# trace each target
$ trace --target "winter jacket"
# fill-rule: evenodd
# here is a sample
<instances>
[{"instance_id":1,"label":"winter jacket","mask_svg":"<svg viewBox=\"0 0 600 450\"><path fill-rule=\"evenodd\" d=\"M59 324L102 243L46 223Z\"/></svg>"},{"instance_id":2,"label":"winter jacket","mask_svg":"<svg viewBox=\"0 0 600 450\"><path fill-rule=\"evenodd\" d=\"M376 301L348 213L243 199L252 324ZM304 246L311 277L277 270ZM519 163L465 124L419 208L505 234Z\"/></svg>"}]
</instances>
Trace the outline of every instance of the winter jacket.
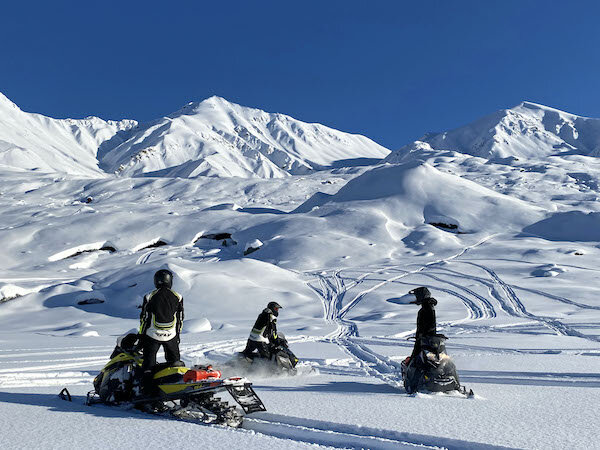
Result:
<instances>
[{"instance_id":1,"label":"winter jacket","mask_svg":"<svg viewBox=\"0 0 600 450\"><path fill-rule=\"evenodd\" d=\"M419 338L423 336L431 336L436 334L436 316L434 306L438 302L432 298L427 298L422 304L421 308L418 313L417 320L417 326L416 337Z\"/></svg>"},{"instance_id":2,"label":"winter jacket","mask_svg":"<svg viewBox=\"0 0 600 450\"><path fill-rule=\"evenodd\" d=\"M165 287L161 287L145 295L140 316L140 334L144 334L158 341L164 342L180 336L184 318L183 299L181 295L172 290Z\"/></svg>"},{"instance_id":3,"label":"winter jacket","mask_svg":"<svg viewBox=\"0 0 600 450\"><path fill-rule=\"evenodd\" d=\"M259 342L269 343L277 339L277 331L276 327L277 317L269 308L265 308L259 315L250 333L249 340Z\"/></svg>"}]
</instances>

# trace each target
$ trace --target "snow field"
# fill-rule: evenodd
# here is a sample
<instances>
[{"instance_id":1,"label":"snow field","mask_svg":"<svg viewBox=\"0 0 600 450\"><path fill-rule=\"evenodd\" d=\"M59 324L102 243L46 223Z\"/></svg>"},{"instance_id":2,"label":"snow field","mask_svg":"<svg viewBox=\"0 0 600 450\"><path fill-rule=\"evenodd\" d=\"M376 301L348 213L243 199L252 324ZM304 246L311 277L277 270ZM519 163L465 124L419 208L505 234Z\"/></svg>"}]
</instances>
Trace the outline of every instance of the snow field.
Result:
<instances>
[{"instance_id":1,"label":"snow field","mask_svg":"<svg viewBox=\"0 0 600 450\"><path fill-rule=\"evenodd\" d=\"M200 443L215 448L300 448L319 446L367 448L519 448L552 449L597 447L600 340L598 190L600 167L593 153L597 142L596 122L528 103L492 116L463 129L421 141L390 155L385 164L369 166L342 158L375 158L375 153L346 153L345 145L362 139L213 99L136 130L133 123L77 122L70 125L92 129L86 148L109 139L118 151L81 154L54 131L65 124L36 117L45 127L33 141L20 144L24 160L9 159L17 153L12 146L0 171L0 248L0 417L4 418L3 448L112 448L126 446L134 448ZM240 431L148 416L129 409L83 405L85 393L111 353L116 337L137 326L142 296L152 288L152 273L165 266L176 274L174 288L184 295L186 312L181 349L184 362L221 364L243 348L255 317L271 299L284 305L278 324L302 362L301 375L292 378L254 377L252 381L269 412L249 415ZM477 393L473 400L456 395L406 394L401 385L398 365L411 352L417 307L393 302L415 286L428 286L437 300L438 331L448 336L447 349L456 362L462 382ZM191 161L183 139L223 141L226 156ZM69 153L70 164L56 158L34 171L42 141ZM21 117L23 127L34 119L0 98L2 117ZM209 138L196 123L203 117L214 121L221 132ZM55 395L66 385L76 397L70 404ZM120 177L101 172L98 160L103 168L124 165ZM263 245L249 255L243 252L257 240ZM68 170L48 173L57 161ZM168 178L223 174L228 177ZM274 147L285 143L289 158ZM306 163L321 170L306 172Z\"/></svg>"}]
</instances>

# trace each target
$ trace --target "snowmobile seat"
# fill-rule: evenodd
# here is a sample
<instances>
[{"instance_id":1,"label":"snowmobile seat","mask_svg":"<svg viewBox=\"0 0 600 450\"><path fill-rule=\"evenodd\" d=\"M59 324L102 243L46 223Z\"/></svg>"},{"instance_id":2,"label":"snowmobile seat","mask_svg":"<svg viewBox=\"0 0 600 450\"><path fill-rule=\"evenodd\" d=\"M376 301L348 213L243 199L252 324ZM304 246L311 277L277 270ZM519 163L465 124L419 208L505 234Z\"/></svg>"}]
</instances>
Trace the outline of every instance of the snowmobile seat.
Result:
<instances>
[{"instance_id":1,"label":"snowmobile seat","mask_svg":"<svg viewBox=\"0 0 600 450\"><path fill-rule=\"evenodd\" d=\"M180 360L176 363L164 363L158 364L153 368L152 373L153 373L152 377L153 383L157 384L174 383L178 383L183 381L183 377L185 373L189 370Z\"/></svg>"},{"instance_id":2,"label":"snowmobile seat","mask_svg":"<svg viewBox=\"0 0 600 450\"><path fill-rule=\"evenodd\" d=\"M152 367L152 375L155 375L165 369L172 368L180 368L185 367L185 363L181 361L176 361L169 363L165 362L163 363L159 363Z\"/></svg>"}]
</instances>

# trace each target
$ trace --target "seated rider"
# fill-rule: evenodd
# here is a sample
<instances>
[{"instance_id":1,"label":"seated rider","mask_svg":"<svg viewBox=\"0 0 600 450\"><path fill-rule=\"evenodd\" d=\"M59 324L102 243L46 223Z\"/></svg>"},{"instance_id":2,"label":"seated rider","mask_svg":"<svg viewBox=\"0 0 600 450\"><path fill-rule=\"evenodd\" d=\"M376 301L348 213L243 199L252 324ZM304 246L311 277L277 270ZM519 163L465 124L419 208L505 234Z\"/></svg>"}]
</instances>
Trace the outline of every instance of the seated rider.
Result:
<instances>
[{"instance_id":1,"label":"seated rider","mask_svg":"<svg viewBox=\"0 0 600 450\"><path fill-rule=\"evenodd\" d=\"M415 357L418 356L421 350L421 338L428 336L435 336L437 332L436 329L436 316L434 307L437 303L436 299L432 297L428 287L419 287L410 291L409 294L415 295L415 300L409 303L420 305L421 307L418 313L417 320L416 340L410 360L414 360Z\"/></svg>"},{"instance_id":2,"label":"seated rider","mask_svg":"<svg viewBox=\"0 0 600 450\"><path fill-rule=\"evenodd\" d=\"M270 359L271 355L269 344L275 344L277 340L277 332L276 323L279 310L282 306L273 301L268 303L267 307L260 313L252 329L248 339L246 347L242 353L246 358L251 358L256 350L262 358Z\"/></svg>"}]
</instances>

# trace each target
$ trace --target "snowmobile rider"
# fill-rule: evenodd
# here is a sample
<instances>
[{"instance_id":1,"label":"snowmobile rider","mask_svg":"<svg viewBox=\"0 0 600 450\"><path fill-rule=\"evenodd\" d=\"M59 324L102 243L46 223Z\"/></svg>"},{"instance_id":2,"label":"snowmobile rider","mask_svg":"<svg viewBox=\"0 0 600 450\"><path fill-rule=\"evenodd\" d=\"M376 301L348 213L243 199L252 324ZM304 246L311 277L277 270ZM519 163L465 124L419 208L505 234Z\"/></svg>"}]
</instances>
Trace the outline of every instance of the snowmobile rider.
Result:
<instances>
[{"instance_id":1,"label":"snowmobile rider","mask_svg":"<svg viewBox=\"0 0 600 450\"><path fill-rule=\"evenodd\" d=\"M263 311L259 315L252 329L248 339L246 347L242 353L246 358L251 358L256 349L261 358L270 359L271 355L269 344L275 344L277 341L277 330L276 325L278 313L282 306L276 302L271 301Z\"/></svg>"},{"instance_id":2,"label":"snowmobile rider","mask_svg":"<svg viewBox=\"0 0 600 450\"><path fill-rule=\"evenodd\" d=\"M436 316L434 306L437 305L437 300L431 296L430 290L426 287L418 287L408 292L413 295L417 298L409 303L422 306L418 313L417 320L416 341L411 356L411 360L418 356L421 350L421 338L427 336L435 336L437 332L436 329Z\"/></svg>"},{"instance_id":3,"label":"snowmobile rider","mask_svg":"<svg viewBox=\"0 0 600 450\"><path fill-rule=\"evenodd\" d=\"M144 296L140 320L140 327L139 331L143 352L143 361L142 365L143 377L142 385L144 390L149 390L152 378L152 369L156 364L156 354L162 345L167 363L174 363L180 361L179 341L184 318L183 297L171 289L173 281L173 273L166 269L160 269L154 275L154 284L156 289Z\"/></svg>"}]
</instances>

